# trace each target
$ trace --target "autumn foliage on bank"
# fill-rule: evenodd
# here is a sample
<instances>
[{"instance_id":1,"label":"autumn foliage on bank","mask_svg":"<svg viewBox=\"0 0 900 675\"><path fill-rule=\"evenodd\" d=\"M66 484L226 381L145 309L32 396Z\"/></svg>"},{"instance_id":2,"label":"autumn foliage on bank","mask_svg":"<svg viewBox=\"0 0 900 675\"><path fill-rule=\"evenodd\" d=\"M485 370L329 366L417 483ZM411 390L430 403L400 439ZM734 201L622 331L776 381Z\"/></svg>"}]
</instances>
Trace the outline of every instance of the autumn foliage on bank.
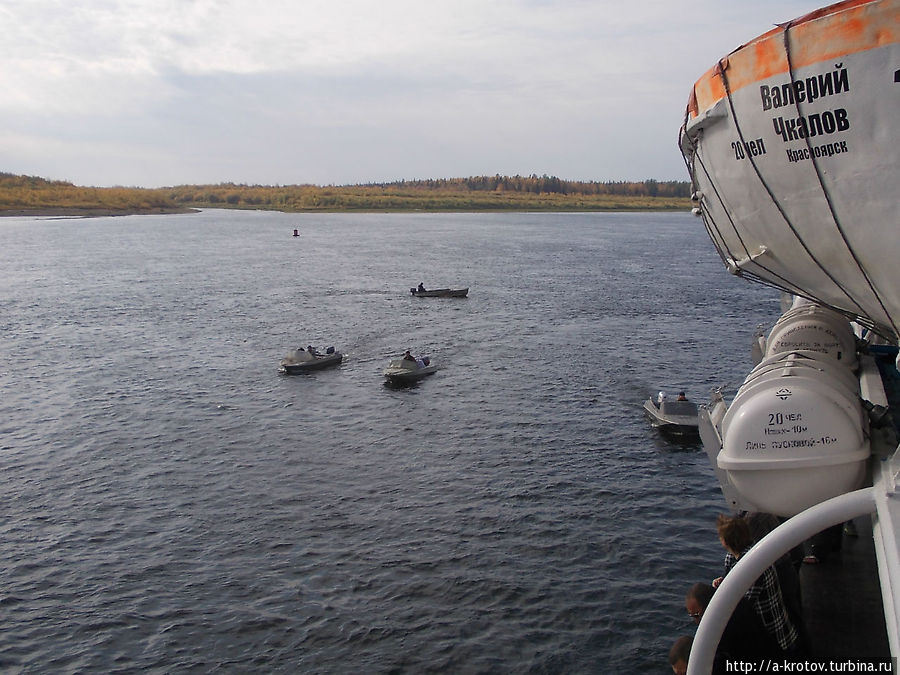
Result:
<instances>
[{"instance_id":1,"label":"autumn foliage on bank","mask_svg":"<svg viewBox=\"0 0 900 675\"><path fill-rule=\"evenodd\" d=\"M52 181L41 178L0 173L0 212L44 212L85 211L142 213L176 211L197 208L238 208L289 211L344 211L413 210L436 211L473 210L539 210L556 211L689 209L689 186L687 182L647 180L638 182L595 182L569 181L549 176L482 176L463 178L417 180L358 185L332 186L298 185L276 186L227 183L212 185L185 185L163 188L81 187L65 181Z\"/></svg>"}]
</instances>

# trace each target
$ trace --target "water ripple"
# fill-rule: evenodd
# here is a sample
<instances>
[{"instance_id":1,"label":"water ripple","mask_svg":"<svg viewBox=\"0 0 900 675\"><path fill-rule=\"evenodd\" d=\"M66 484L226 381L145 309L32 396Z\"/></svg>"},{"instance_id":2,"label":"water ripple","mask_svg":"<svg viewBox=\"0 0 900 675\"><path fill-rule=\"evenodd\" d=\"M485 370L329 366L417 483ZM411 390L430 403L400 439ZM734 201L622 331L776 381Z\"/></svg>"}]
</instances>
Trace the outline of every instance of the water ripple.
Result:
<instances>
[{"instance_id":1,"label":"water ripple","mask_svg":"<svg viewBox=\"0 0 900 675\"><path fill-rule=\"evenodd\" d=\"M0 366L0 473L2 477L0 669L12 672L534 672L661 671L670 641L685 631L681 599L688 584L710 577L722 561L711 523L723 505L702 451L662 440L641 418L640 402L659 388L687 388L696 399L750 368L730 351L779 308L763 292L727 277L700 226L686 214L298 215L208 211L198 215L69 221L9 219L0 222L0 322L9 359ZM348 355L338 368L300 376L280 376L276 365L288 348L307 343L336 346ZM380 372L389 358L407 348L432 357L442 370L412 388L385 388ZM470 286L466 301L411 298L407 289L419 282ZM646 273L661 259L679 286L670 292L650 289ZM309 234L300 248L289 237L297 225Z\"/></svg>"}]
</instances>

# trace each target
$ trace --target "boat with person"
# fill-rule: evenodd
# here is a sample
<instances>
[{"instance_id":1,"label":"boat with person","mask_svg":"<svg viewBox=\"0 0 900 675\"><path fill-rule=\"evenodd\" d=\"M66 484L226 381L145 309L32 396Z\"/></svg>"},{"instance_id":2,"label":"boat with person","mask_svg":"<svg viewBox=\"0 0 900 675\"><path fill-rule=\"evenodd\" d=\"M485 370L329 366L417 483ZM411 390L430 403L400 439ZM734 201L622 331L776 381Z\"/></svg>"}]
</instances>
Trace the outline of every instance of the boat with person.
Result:
<instances>
[{"instance_id":1,"label":"boat with person","mask_svg":"<svg viewBox=\"0 0 900 675\"><path fill-rule=\"evenodd\" d=\"M664 392L660 392L655 399L651 397L644 402L643 409L652 426L666 433L679 436L696 435L698 431L698 405L685 397L684 392L680 392L677 398L673 400L668 398Z\"/></svg>"},{"instance_id":2,"label":"boat with person","mask_svg":"<svg viewBox=\"0 0 900 675\"><path fill-rule=\"evenodd\" d=\"M468 291L468 287L458 289L446 288L426 290L421 283L418 287L414 287L410 288L410 292L413 296L420 297L451 297L460 298L467 297Z\"/></svg>"},{"instance_id":3,"label":"boat with person","mask_svg":"<svg viewBox=\"0 0 900 675\"><path fill-rule=\"evenodd\" d=\"M307 349L297 348L286 355L280 362L280 371L289 374L295 374L317 370L340 364L343 358L343 354L332 347L328 347L323 355L309 346Z\"/></svg>"},{"instance_id":4,"label":"boat with person","mask_svg":"<svg viewBox=\"0 0 900 675\"><path fill-rule=\"evenodd\" d=\"M388 367L383 371L383 375L390 384L407 384L415 382L427 376L434 374L437 370L437 366L431 361L429 357L413 357L408 350L402 357L393 359L389 363Z\"/></svg>"},{"instance_id":5,"label":"boat with person","mask_svg":"<svg viewBox=\"0 0 900 675\"><path fill-rule=\"evenodd\" d=\"M735 513L772 513L784 522L744 554L717 589L701 620L688 661L688 673L708 673L726 622L745 591L777 558L819 533L847 522L871 523L870 532L857 531L873 554L877 575L858 569L855 561L833 568L828 586L815 585L815 574L802 574L803 604L815 658L900 657L900 446L900 391L897 387L900 331L900 240L897 236L898 185L900 181L900 125L896 124L900 82L900 0L845 0L781 24L720 59L692 88L678 140L692 181L694 211L701 219L728 272L779 289L785 293L784 313L767 337L761 336L752 349L756 364L730 402L721 391L699 409L699 433L728 507ZM882 606L862 608L849 619L843 610L854 605L869 583L877 583ZM812 605L833 607L825 616L808 614ZM884 645L864 643L874 632L885 636Z\"/></svg>"}]
</instances>

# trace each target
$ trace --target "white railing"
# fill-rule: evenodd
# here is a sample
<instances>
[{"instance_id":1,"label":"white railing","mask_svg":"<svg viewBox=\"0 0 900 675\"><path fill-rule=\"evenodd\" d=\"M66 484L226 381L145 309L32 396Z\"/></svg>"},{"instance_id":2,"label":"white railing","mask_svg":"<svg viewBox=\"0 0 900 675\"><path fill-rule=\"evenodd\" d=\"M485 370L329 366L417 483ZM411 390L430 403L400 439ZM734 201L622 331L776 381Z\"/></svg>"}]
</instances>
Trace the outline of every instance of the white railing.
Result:
<instances>
[{"instance_id":1,"label":"white railing","mask_svg":"<svg viewBox=\"0 0 900 675\"><path fill-rule=\"evenodd\" d=\"M711 672L716 649L725 627L740 599L761 574L779 558L797 545L826 528L872 512L876 510L875 488L868 487L827 500L796 515L769 533L740 558L719 586L705 611L695 636L688 663L687 675L705 675Z\"/></svg>"}]
</instances>

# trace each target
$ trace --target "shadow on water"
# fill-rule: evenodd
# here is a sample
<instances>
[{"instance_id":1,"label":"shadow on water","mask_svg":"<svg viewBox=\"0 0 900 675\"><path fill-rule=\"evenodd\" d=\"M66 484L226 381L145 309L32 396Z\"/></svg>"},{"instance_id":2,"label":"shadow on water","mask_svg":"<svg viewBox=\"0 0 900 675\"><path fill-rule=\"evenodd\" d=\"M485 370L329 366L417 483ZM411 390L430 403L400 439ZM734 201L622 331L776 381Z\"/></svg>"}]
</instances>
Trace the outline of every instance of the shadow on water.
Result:
<instances>
[{"instance_id":1,"label":"shadow on water","mask_svg":"<svg viewBox=\"0 0 900 675\"><path fill-rule=\"evenodd\" d=\"M306 370L288 370L283 367L277 367L276 371L279 376L290 378L305 378L313 380L317 379L319 376L326 377L330 374L341 370L341 363L328 366Z\"/></svg>"},{"instance_id":2,"label":"shadow on water","mask_svg":"<svg viewBox=\"0 0 900 675\"><path fill-rule=\"evenodd\" d=\"M657 445L661 450L677 452L692 452L699 451L703 449L699 433L695 431L684 432L672 431L664 429L654 429L653 431L657 440Z\"/></svg>"},{"instance_id":3,"label":"shadow on water","mask_svg":"<svg viewBox=\"0 0 900 675\"><path fill-rule=\"evenodd\" d=\"M397 391L412 390L417 389L422 384L424 377L423 379L408 381L386 380L383 384L384 388Z\"/></svg>"},{"instance_id":4,"label":"shadow on water","mask_svg":"<svg viewBox=\"0 0 900 675\"><path fill-rule=\"evenodd\" d=\"M689 452L702 451L702 445L699 436L672 435L665 432L660 432L660 435L664 441L666 449L679 452Z\"/></svg>"}]
</instances>

